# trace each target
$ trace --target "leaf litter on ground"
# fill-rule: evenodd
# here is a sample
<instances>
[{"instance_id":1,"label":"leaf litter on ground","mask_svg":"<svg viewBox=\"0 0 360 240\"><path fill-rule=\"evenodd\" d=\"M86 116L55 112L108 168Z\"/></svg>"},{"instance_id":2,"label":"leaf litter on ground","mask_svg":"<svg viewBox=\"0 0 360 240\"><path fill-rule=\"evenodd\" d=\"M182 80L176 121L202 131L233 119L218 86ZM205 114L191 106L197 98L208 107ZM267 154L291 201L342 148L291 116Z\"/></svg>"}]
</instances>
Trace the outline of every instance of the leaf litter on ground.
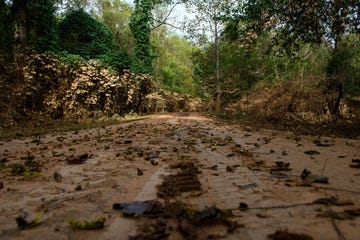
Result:
<instances>
[{"instance_id":1,"label":"leaf litter on ground","mask_svg":"<svg viewBox=\"0 0 360 240\"><path fill-rule=\"evenodd\" d=\"M133 217L140 218L138 217L163 218L171 218L177 221L179 226L181 225L181 222L185 221L189 224L195 228L199 226L204 226L220 224L226 226L229 232L234 231L236 228L244 226L241 224L239 224L228 219L231 215L230 211L225 211L220 209L215 206L207 207L201 210L197 210L193 208L189 207L185 204L179 201L173 202L167 202L163 203L157 200L150 200L146 201L138 201L122 203L113 203L113 210L120 210L125 217Z\"/></svg>"}]
</instances>

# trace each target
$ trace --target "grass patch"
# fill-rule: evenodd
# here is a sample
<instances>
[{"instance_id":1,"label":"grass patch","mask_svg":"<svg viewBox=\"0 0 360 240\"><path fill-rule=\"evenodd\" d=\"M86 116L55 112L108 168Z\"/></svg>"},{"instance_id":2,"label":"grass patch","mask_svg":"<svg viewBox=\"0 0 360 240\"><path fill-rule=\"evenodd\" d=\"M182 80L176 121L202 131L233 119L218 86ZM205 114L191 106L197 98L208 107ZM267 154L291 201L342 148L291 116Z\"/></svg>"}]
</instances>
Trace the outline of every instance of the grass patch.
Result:
<instances>
[{"instance_id":1,"label":"grass patch","mask_svg":"<svg viewBox=\"0 0 360 240\"><path fill-rule=\"evenodd\" d=\"M31 169L20 163L16 163L11 165L11 170L9 174L11 176L17 176L34 177L39 177L43 175L40 172L31 170Z\"/></svg>"},{"instance_id":2,"label":"grass patch","mask_svg":"<svg viewBox=\"0 0 360 240\"><path fill-rule=\"evenodd\" d=\"M11 165L10 164L11 170L9 174L9 175L14 176L36 177L42 176L42 174L40 172L41 164L37 161L33 159L29 159L24 162L26 163L15 163Z\"/></svg>"}]
</instances>

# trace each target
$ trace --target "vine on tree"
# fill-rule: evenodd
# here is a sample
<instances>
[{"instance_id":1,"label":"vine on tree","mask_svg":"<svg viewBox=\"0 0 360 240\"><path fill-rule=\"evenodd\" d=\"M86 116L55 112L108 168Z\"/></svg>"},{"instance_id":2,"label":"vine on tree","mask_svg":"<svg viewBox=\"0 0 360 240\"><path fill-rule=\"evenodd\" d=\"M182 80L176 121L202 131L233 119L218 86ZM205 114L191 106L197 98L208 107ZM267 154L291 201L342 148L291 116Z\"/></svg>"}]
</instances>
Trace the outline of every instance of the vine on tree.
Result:
<instances>
[{"instance_id":1,"label":"vine on tree","mask_svg":"<svg viewBox=\"0 0 360 240\"><path fill-rule=\"evenodd\" d=\"M134 64L135 71L140 72L148 73L152 71L152 62L151 49L150 36L152 21L152 14L151 12L154 6L153 0L135 0L135 9L131 17L130 22L130 28L132 33L134 37L134 51L137 63L138 64Z\"/></svg>"}]
</instances>

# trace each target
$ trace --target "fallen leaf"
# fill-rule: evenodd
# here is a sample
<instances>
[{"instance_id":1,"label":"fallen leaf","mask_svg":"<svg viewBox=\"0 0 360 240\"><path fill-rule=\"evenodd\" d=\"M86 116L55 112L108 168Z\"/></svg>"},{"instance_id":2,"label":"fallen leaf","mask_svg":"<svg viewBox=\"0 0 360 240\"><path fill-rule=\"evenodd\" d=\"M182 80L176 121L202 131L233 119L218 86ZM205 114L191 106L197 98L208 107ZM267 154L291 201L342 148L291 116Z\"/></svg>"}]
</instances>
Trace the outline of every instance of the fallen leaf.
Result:
<instances>
[{"instance_id":1,"label":"fallen leaf","mask_svg":"<svg viewBox=\"0 0 360 240\"><path fill-rule=\"evenodd\" d=\"M252 183L250 184L242 185L238 185L239 188L245 189L254 188L258 186L256 183Z\"/></svg>"},{"instance_id":2,"label":"fallen leaf","mask_svg":"<svg viewBox=\"0 0 360 240\"><path fill-rule=\"evenodd\" d=\"M233 168L229 166L226 167L226 172L233 172Z\"/></svg>"},{"instance_id":3,"label":"fallen leaf","mask_svg":"<svg viewBox=\"0 0 360 240\"><path fill-rule=\"evenodd\" d=\"M74 156L76 155L71 155L66 158L67 163L70 164L81 164L86 161L89 157L89 155L87 154L81 154L83 155Z\"/></svg>"},{"instance_id":4,"label":"fallen leaf","mask_svg":"<svg viewBox=\"0 0 360 240\"><path fill-rule=\"evenodd\" d=\"M80 221L68 218L65 219L65 221L71 225L73 229L83 230L87 230L102 229L104 226L105 220L106 219L102 217L95 221Z\"/></svg>"},{"instance_id":5,"label":"fallen leaf","mask_svg":"<svg viewBox=\"0 0 360 240\"><path fill-rule=\"evenodd\" d=\"M57 172L56 171L53 175L54 178L56 182L62 182L62 175Z\"/></svg>"},{"instance_id":6,"label":"fallen leaf","mask_svg":"<svg viewBox=\"0 0 360 240\"><path fill-rule=\"evenodd\" d=\"M303 152L305 153L303 154L312 155L310 156L315 155L321 154L320 153L320 152L316 150L308 150Z\"/></svg>"},{"instance_id":7,"label":"fallen leaf","mask_svg":"<svg viewBox=\"0 0 360 240\"><path fill-rule=\"evenodd\" d=\"M241 211L245 211L248 210L248 204L243 202L240 202L239 207L239 208Z\"/></svg>"},{"instance_id":8,"label":"fallen leaf","mask_svg":"<svg viewBox=\"0 0 360 240\"><path fill-rule=\"evenodd\" d=\"M28 222L22 217L17 217L16 220L17 224L20 229L25 229L32 228L40 224L41 218L42 218L42 214L38 214L35 218L35 219L29 222Z\"/></svg>"},{"instance_id":9,"label":"fallen leaf","mask_svg":"<svg viewBox=\"0 0 360 240\"><path fill-rule=\"evenodd\" d=\"M234 153L230 153L225 157L235 157L237 155Z\"/></svg>"},{"instance_id":10,"label":"fallen leaf","mask_svg":"<svg viewBox=\"0 0 360 240\"><path fill-rule=\"evenodd\" d=\"M275 240L312 240L314 239L310 236L306 234L290 233L286 231L278 230L275 233L271 234L268 235L269 238Z\"/></svg>"},{"instance_id":11,"label":"fallen leaf","mask_svg":"<svg viewBox=\"0 0 360 240\"><path fill-rule=\"evenodd\" d=\"M114 203L113 205L113 209L116 210L122 210L120 211L124 214L123 215L128 217L131 216L137 216L151 213L153 210L155 205L160 204L155 200L150 200L148 201L137 201L125 203Z\"/></svg>"},{"instance_id":12,"label":"fallen leaf","mask_svg":"<svg viewBox=\"0 0 360 240\"><path fill-rule=\"evenodd\" d=\"M143 175L143 171L141 169L137 168L137 175L139 176Z\"/></svg>"}]
</instances>

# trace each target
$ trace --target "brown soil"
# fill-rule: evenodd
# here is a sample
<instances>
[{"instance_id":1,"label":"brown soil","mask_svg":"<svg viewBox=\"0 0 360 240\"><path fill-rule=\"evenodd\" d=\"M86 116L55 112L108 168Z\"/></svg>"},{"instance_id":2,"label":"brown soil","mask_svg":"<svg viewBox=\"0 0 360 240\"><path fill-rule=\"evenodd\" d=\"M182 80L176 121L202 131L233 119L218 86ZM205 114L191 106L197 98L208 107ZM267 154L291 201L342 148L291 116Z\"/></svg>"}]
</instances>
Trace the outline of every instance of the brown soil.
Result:
<instances>
[{"instance_id":1,"label":"brown soil","mask_svg":"<svg viewBox=\"0 0 360 240\"><path fill-rule=\"evenodd\" d=\"M356 168L360 153L360 140L323 137L303 136L295 133L264 130L255 130L249 127L215 121L198 114L182 114L153 115L147 119L99 128L0 142L1 165L0 176L0 239L211 239L358 239L360 222L360 168ZM146 200L157 200L164 204L180 202L189 209L199 211L215 205L209 211L220 211L226 214L226 219L210 223L206 217L195 222L183 216L169 217L160 216L127 218L119 211L113 208L114 203L122 203ZM64 219L95 221L105 217L104 228L99 230L74 230ZM20 229L15 219L20 217L29 223L41 214L41 222L25 229ZM328 184L315 181L326 177ZM311 172L304 177L304 168ZM28 175L37 175L38 171L42 174L37 178ZM33 173L23 173L24 168Z\"/></svg>"}]
</instances>

